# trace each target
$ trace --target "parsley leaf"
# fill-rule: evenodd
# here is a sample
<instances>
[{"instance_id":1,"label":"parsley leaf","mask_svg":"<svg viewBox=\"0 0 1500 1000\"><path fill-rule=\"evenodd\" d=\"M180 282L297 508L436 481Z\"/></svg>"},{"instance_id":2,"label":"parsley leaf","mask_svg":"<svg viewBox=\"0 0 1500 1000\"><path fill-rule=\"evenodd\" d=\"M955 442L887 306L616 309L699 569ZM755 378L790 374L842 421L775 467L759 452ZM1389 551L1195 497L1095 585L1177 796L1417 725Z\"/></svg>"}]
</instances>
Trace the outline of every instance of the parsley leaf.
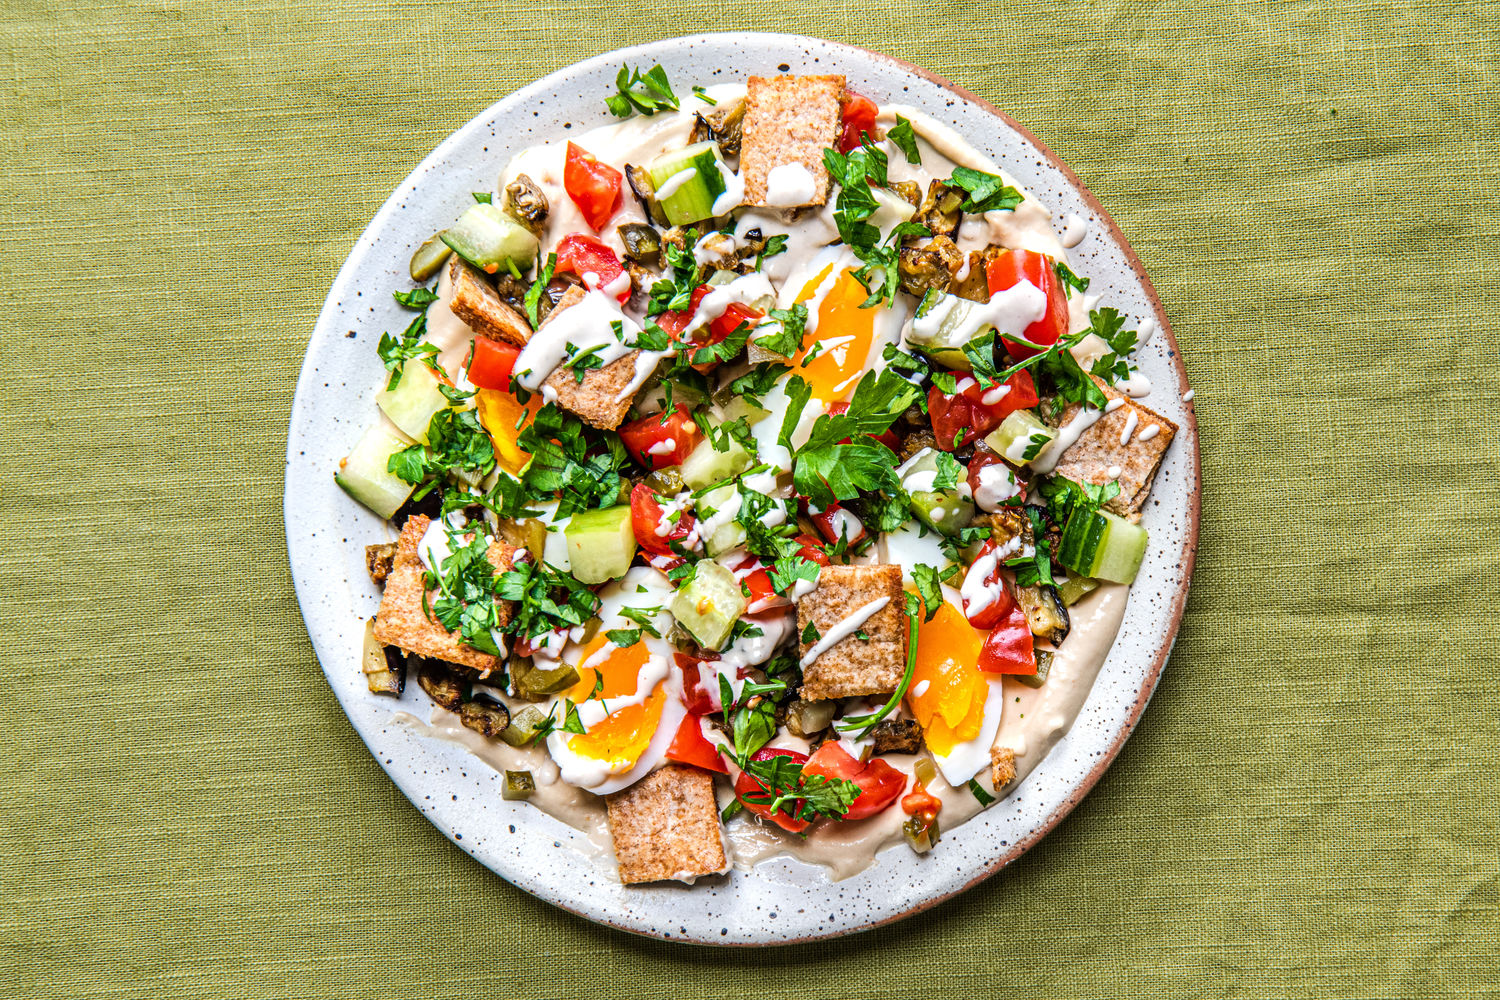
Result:
<instances>
[{"instance_id":1,"label":"parsley leaf","mask_svg":"<svg viewBox=\"0 0 1500 1000\"><path fill-rule=\"evenodd\" d=\"M995 332L993 328L989 328L980 336L972 339L964 344L962 348L963 353L970 363L972 372L982 389L991 389L1001 381L995 365Z\"/></svg>"},{"instance_id":2,"label":"parsley leaf","mask_svg":"<svg viewBox=\"0 0 1500 1000\"><path fill-rule=\"evenodd\" d=\"M684 236L683 245L663 241L662 248L665 270L662 278L653 283L649 291L649 298L646 315L654 316L664 312L686 310L690 304L693 293L699 285L698 276L699 268L693 250L698 238L697 229L688 229Z\"/></svg>"},{"instance_id":3,"label":"parsley leaf","mask_svg":"<svg viewBox=\"0 0 1500 1000\"><path fill-rule=\"evenodd\" d=\"M475 202L482 204L492 204L493 197L491 192L472 192L472 196Z\"/></svg>"},{"instance_id":4,"label":"parsley leaf","mask_svg":"<svg viewBox=\"0 0 1500 1000\"><path fill-rule=\"evenodd\" d=\"M765 362L756 366L750 372L731 381L728 388L732 395L742 397L753 403L758 403L762 397L772 390L789 369L786 365L773 362Z\"/></svg>"},{"instance_id":5,"label":"parsley leaf","mask_svg":"<svg viewBox=\"0 0 1500 1000\"><path fill-rule=\"evenodd\" d=\"M423 309L433 302L437 301L439 297L433 290L423 287L419 287L407 292L395 291L392 295L398 303L406 308L416 310Z\"/></svg>"},{"instance_id":6,"label":"parsley leaf","mask_svg":"<svg viewBox=\"0 0 1500 1000\"><path fill-rule=\"evenodd\" d=\"M436 359L438 352L436 345L422 340L426 330L426 315L423 311L417 315L398 339L387 333L383 333L377 347L377 354L386 369L391 372L386 388L393 391L399 384L406 362L417 358L434 372L441 371Z\"/></svg>"},{"instance_id":7,"label":"parsley leaf","mask_svg":"<svg viewBox=\"0 0 1500 1000\"><path fill-rule=\"evenodd\" d=\"M773 590L777 593L790 596L796 584L803 581L817 582L821 568L818 564L795 553L781 559L776 560L769 572L769 576Z\"/></svg>"},{"instance_id":8,"label":"parsley leaf","mask_svg":"<svg viewBox=\"0 0 1500 1000\"><path fill-rule=\"evenodd\" d=\"M642 629L614 629L606 631L606 639L615 646L622 648L633 647L641 641Z\"/></svg>"},{"instance_id":9,"label":"parsley leaf","mask_svg":"<svg viewBox=\"0 0 1500 1000\"><path fill-rule=\"evenodd\" d=\"M540 326L539 311L540 298L554 274L557 258L555 253L549 253L545 263L539 262L537 277L532 283L525 294L523 302L527 317L533 328Z\"/></svg>"},{"instance_id":10,"label":"parsley leaf","mask_svg":"<svg viewBox=\"0 0 1500 1000\"><path fill-rule=\"evenodd\" d=\"M941 589L941 577L938 570L925 564L918 563L912 567L912 575L918 590L924 610L924 621L931 622L944 602L944 598Z\"/></svg>"},{"instance_id":11,"label":"parsley leaf","mask_svg":"<svg viewBox=\"0 0 1500 1000\"><path fill-rule=\"evenodd\" d=\"M814 622L810 620L804 628L800 636L800 640L803 644L812 645L819 641L821 635Z\"/></svg>"},{"instance_id":12,"label":"parsley leaf","mask_svg":"<svg viewBox=\"0 0 1500 1000\"><path fill-rule=\"evenodd\" d=\"M916 136L910 121L897 114L897 124L886 132L887 138L904 153L906 159L909 164L920 164L921 159L916 140Z\"/></svg>"},{"instance_id":13,"label":"parsley leaf","mask_svg":"<svg viewBox=\"0 0 1500 1000\"><path fill-rule=\"evenodd\" d=\"M1022 202L1023 197L1018 190L1005 184L1002 177L965 167L955 167L949 183L966 191L968 196L961 206L962 211L976 213L998 210L1012 210Z\"/></svg>"},{"instance_id":14,"label":"parsley leaf","mask_svg":"<svg viewBox=\"0 0 1500 1000\"><path fill-rule=\"evenodd\" d=\"M457 410L447 408L437 411L428 425L428 443L413 445L389 457L386 468L402 480L419 486L414 496L420 499L450 475L468 473L481 478L493 471L496 462L492 441L473 410Z\"/></svg>"},{"instance_id":15,"label":"parsley leaf","mask_svg":"<svg viewBox=\"0 0 1500 1000\"><path fill-rule=\"evenodd\" d=\"M778 434L778 444L789 451L791 450L791 438L800 422L802 413L812 394L811 385L797 375L793 375L787 382L785 393L788 399L781 427Z\"/></svg>"},{"instance_id":16,"label":"parsley leaf","mask_svg":"<svg viewBox=\"0 0 1500 1000\"><path fill-rule=\"evenodd\" d=\"M634 70L623 64L616 78L617 95L607 98L606 105L614 117L627 118L637 112L649 117L666 108L677 109L680 104L672 89L662 66L658 64L643 75L638 68Z\"/></svg>"},{"instance_id":17,"label":"parsley leaf","mask_svg":"<svg viewBox=\"0 0 1500 1000\"><path fill-rule=\"evenodd\" d=\"M590 430L554 404L545 404L517 436L517 445L533 456L522 474L521 502L542 494L558 494L558 517L569 516L576 511L612 505L619 496L621 485L620 471L629 458L617 434ZM501 508L495 511L503 517L517 516L511 509Z\"/></svg>"},{"instance_id":18,"label":"parsley leaf","mask_svg":"<svg viewBox=\"0 0 1500 1000\"><path fill-rule=\"evenodd\" d=\"M1063 261L1054 261L1054 272L1061 283L1068 289L1076 290L1081 293L1086 292L1090 283L1090 279L1078 276Z\"/></svg>"},{"instance_id":19,"label":"parsley leaf","mask_svg":"<svg viewBox=\"0 0 1500 1000\"><path fill-rule=\"evenodd\" d=\"M808 307L803 303L796 303L789 309L770 309L769 316L775 323L776 332L771 334L772 324L766 323L757 328L757 334L754 339L755 344L762 349L789 358L801 348L808 316Z\"/></svg>"},{"instance_id":20,"label":"parsley leaf","mask_svg":"<svg viewBox=\"0 0 1500 1000\"><path fill-rule=\"evenodd\" d=\"M709 96L701 85L694 85L692 88L692 93L705 103L716 106L718 102Z\"/></svg>"},{"instance_id":21,"label":"parsley leaf","mask_svg":"<svg viewBox=\"0 0 1500 1000\"><path fill-rule=\"evenodd\" d=\"M765 259L778 255L786 251L790 235L784 234L776 234L767 238L762 248L756 257L755 270L760 271Z\"/></svg>"},{"instance_id":22,"label":"parsley leaf","mask_svg":"<svg viewBox=\"0 0 1500 1000\"><path fill-rule=\"evenodd\" d=\"M494 589L496 596L515 603L511 619L503 628L507 633L531 638L556 630L583 624L596 614L601 601L594 593L569 573L560 571L534 559L515 563L497 578Z\"/></svg>"},{"instance_id":23,"label":"parsley leaf","mask_svg":"<svg viewBox=\"0 0 1500 1000\"><path fill-rule=\"evenodd\" d=\"M566 344L568 355L561 367L572 369L577 384L582 384L589 370L603 368L603 362L598 353L604 349L604 345L595 345L584 351L576 353L572 344Z\"/></svg>"}]
</instances>

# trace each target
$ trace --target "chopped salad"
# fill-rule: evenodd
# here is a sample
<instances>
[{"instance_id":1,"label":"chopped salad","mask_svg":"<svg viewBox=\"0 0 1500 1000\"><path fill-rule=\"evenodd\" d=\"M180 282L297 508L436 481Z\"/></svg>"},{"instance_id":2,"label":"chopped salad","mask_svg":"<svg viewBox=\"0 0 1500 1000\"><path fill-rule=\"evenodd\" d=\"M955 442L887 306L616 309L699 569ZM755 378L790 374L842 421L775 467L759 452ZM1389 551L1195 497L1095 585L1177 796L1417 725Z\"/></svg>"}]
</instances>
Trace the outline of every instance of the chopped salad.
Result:
<instances>
[{"instance_id":1,"label":"chopped salad","mask_svg":"<svg viewBox=\"0 0 1500 1000\"><path fill-rule=\"evenodd\" d=\"M1017 783L1017 749L996 741L1010 685L1043 689L1081 601L1134 580L1150 541L1139 515L1175 426L1137 402L1150 388L1131 360L1139 336L1121 313L1097 303L1050 229L1048 211L979 154L914 109L882 107L837 76L773 76L683 91L660 67L622 71L607 107L621 121L573 139L528 148L411 259L412 286L394 292L411 324L379 340L378 418L336 470L338 484L400 533L366 552L381 604L367 627L363 664L371 692L400 697L410 670L428 698L505 754L504 796L545 805L558 789L581 790L607 817L623 882L687 879L728 871L734 824L760 824L796 844L829 825L895 831L919 854L933 849L945 824L1000 799Z\"/></svg>"}]
</instances>

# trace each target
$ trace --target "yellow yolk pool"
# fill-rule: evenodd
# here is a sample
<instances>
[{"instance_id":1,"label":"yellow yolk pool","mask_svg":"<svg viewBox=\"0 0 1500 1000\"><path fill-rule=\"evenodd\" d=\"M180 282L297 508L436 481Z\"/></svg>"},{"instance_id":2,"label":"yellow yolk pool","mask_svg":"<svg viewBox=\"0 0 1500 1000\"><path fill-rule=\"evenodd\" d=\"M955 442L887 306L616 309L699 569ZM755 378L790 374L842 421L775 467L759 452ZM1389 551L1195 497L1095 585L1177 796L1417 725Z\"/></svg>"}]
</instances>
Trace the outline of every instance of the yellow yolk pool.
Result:
<instances>
[{"instance_id":1,"label":"yellow yolk pool","mask_svg":"<svg viewBox=\"0 0 1500 1000\"><path fill-rule=\"evenodd\" d=\"M928 747L937 756L945 756L958 744L974 738L981 729L989 686L987 676L978 670L977 663L986 633L972 628L959 609L945 601L931 621L918 622L917 650L911 686L906 697L907 705L924 730Z\"/></svg>"}]
</instances>

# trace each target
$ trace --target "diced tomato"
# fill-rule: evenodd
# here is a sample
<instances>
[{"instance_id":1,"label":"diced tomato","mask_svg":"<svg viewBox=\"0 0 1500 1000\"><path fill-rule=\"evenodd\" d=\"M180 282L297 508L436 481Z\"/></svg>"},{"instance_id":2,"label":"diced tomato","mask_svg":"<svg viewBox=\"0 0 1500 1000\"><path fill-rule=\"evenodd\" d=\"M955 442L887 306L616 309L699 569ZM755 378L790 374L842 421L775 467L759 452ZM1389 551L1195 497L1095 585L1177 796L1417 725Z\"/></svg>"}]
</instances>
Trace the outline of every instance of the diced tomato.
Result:
<instances>
[{"instance_id":1,"label":"diced tomato","mask_svg":"<svg viewBox=\"0 0 1500 1000\"><path fill-rule=\"evenodd\" d=\"M678 556L649 552L642 548L638 553L646 564L664 573L668 573L673 570L678 568L686 563L686 559Z\"/></svg>"},{"instance_id":2,"label":"diced tomato","mask_svg":"<svg viewBox=\"0 0 1500 1000\"><path fill-rule=\"evenodd\" d=\"M597 232L602 230L620 207L622 174L570 141L567 146L564 168L564 188L588 224Z\"/></svg>"},{"instance_id":3,"label":"diced tomato","mask_svg":"<svg viewBox=\"0 0 1500 1000\"><path fill-rule=\"evenodd\" d=\"M749 811L771 820L789 832L799 833L811 825L809 821L798 819L783 810L800 811L805 800L795 800L788 806L784 805L774 813L770 811L769 803L748 801L747 796L766 797L769 793L765 786L751 775L742 772L735 781L736 796L744 807ZM808 759L808 755L794 750L768 747L758 751L751 757L752 761L766 760L779 756L787 756L805 764Z\"/></svg>"},{"instance_id":4,"label":"diced tomato","mask_svg":"<svg viewBox=\"0 0 1500 1000\"><path fill-rule=\"evenodd\" d=\"M763 611L790 604L790 601L775 593L768 571L758 559L751 555L732 568L732 571L749 591L747 609L756 612Z\"/></svg>"},{"instance_id":5,"label":"diced tomato","mask_svg":"<svg viewBox=\"0 0 1500 1000\"><path fill-rule=\"evenodd\" d=\"M978 496L981 484L981 473L984 468L997 464L1005 464L1000 456L981 443L976 444L974 454L967 467L967 474L966 478L972 495ZM1024 488L1018 496L1025 498Z\"/></svg>"},{"instance_id":6,"label":"diced tomato","mask_svg":"<svg viewBox=\"0 0 1500 1000\"><path fill-rule=\"evenodd\" d=\"M645 483L635 485L630 498L632 525L638 544L647 552L668 556L675 555L669 543L687 538L694 522L694 516L684 510L666 535L658 535L658 527L662 524L664 510L657 496Z\"/></svg>"},{"instance_id":7,"label":"diced tomato","mask_svg":"<svg viewBox=\"0 0 1500 1000\"><path fill-rule=\"evenodd\" d=\"M878 111L877 105L870 99L852 90L847 90L845 96L842 112L843 129L838 144L838 150L843 154L861 145L861 134L868 133L872 142L876 140L879 134L875 124Z\"/></svg>"},{"instance_id":8,"label":"diced tomato","mask_svg":"<svg viewBox=\"0 0 1500 1000\"><path fill-rule=\"evenodd\" d=\"M1002 674L1034 675L1037 671L1033 635L1025 615L1021 608L1013 602L1008 611L992 628L981 650L977 665L980 671Z\"/></svg>"},{"instance_id":9,"label":"diced tomato","mask_svg":"<svg viewBox=\"0 0 1500 1000\"><path fill-rule=\"evenodd\" d=\"M712 772L728 774L728 768L721 759L718 748L703 735L700 723L700 715L691 713L685 716L672 742L666 750L666 757L672 760L696 766Z\"/></svg>"},{"instance_id":10,"label":"diced tomato","mask_svg":"<svg viewBox=\"0 0 1500 1000\"><path fill-rule=\"evenodd\" d=\"M514 345L476 335L473 345L473 353L466 373L470 382L477 387L487 389L509 391L515 362L522 350Z\"/></svg>"},{"instance_id":11,"label":"diced tomato","mask_svg":"<svg viewBox=\"0 0 1500 1000\"><path fill-rule=\"evenodd\" d=\"M987 285L991 296L1024 280L1038 287L1046 295L1046 309L1042 318L1028 326L1024 332L1025 339L1046 348L1068 333L1069 317L1066 289L1058 278L1051 257L1032 251L1007 249L986 266ZM1038 350L1018 343L1008 338L1002 338L1010 355L1019 360L1038 354Z\"/></svg>"},{"instance_id":12,"label":"diced tomato","mask_svg":"<svg viewBox=\"0 0 1500 1000\"><path fill-rule=\"evenodd\" d=\"M654 318L658 325L680 343L688 343L697 349L724 341L743 324L752 327L764 316L762 312L742 303L733 302L718 316L692 333L690 338L684 339L683 332L699 309L703 301L714 289L705 283L694 290L688 310L662 314ZM715 367L716 361L693 365L697 370L705 372Z\"/></svg>"},{"instance_id":13,"label":"diced tomato","mask_svg":"<svg viewBox=\"0 0 1500 1000\"><path fill-rule=\"evenodd\" d=\"M820 566L830 566L830 560L819 542L809 535L799 534L793 539L801 545L798 553L801 557L815 563Z\"/></svg>"},{"instance_id":14,"label":"diced tomato","mask_svg":"<svg viewBox=\"0 0 1500 1000\"><path fill-rule=\"evenodd\" d=\"M705 715L718 710L717 700L703 681L700 665L702 661L692 655L680 652L674 652L674 661L683 674L683 700L689 712L695 715Z\"/></svg>"},{"instance_id":15,"label":"diced tomato","mask_svg":"<svg viewBox=\"0 0 1500 1000\"><path fill-rule=\"evenodd\" d=\"M814 514L809 507L807 515L817 528L828 544L837 544L847 536L847 545L854 546L869 536L858 517L835 501L831 506Z\"/></svg>"},{"instance_id":16,"label":"diced tomato","mask_svg":"<svg viewBox=\"0 0 1500 1000\"><path fill-rule=\"evenodd\" d=\"M884 445L893 452L898 452L901 443L893 430L888 430L880 434L872 434L868 436ZM830 415L839 415L847 412L850 404L846 401L834 401L827 406ZM849 444L851 440L847 438L838 443Z\"/></svg>"},{"instance_id":17,"label":"diced tomato","mask_svg":"<svg viewBox=\"0 0 1500 1000\"><path fill-rule=\"evenodd\" d=\"M596 238L588 235L575 233L567 236L558 244L555 272L573 273L581 278L587 274L596 275L598 287L602 288L616 281L624 272L623 266L611 248ZM624 302L630 297L630 289L628 285L616 295L617 301Z\"/></svg>"},{"instance_id":18,"label":"diced tomato","mask_svg":"<svg viewBox=\"0 0 1500 1000\"><path fill-rule=\"evenodd\" d=\"M959 375L960 392L950 395L933 386L929 392L928 408L938 448L951 452L970 445L997 427L1010 412L1036 406L1038 399L1033 378L1027 369L1010 376L1003 385L984 390L973 376Z\"/></svg>"},{"instance_id":19,"label":"diced tomato","mask_svg":"<svg viewBox=\"0 0 1500 1000\"><path fill-rule=\"evenodd\" d=\"M650 470L654 470L680 465L702 440L704 436L687 408L679 406L670 415L654 414L636 420L622 426L618 432L626 448L637 463Z\"/></svg>"},{"instance_id":20,"label":"diced tomato","mask_svg":"<svg viewBox=\"0 0 1500 1000\"><path fill-rule=\"evenodd\" d=\"M1003 567L998 561L985 577L984 586L990 589L998 588L998 594L993 601L971 613L967 599L964 602L964 611L969 622L974 628L987 629L994 627L1017 607L1013 594L1003 577ZM975 563L988 557L997 547L995 540L986 540Z\"/></svg>"},{"instance_id":21,"label":"diced tomato","mask_svg":"<svg viewBox=\"0 0 1500 1000\"><path fill-rule=\"evenodd\" d=\"M863 763L852 756L836 741L827 741L809 759L803 770L804 775L821 775L830 779L841 779L855 782L859 787L860 793L842 819L846 821L860 820L881 812L902 796L908 776L878 757Z\"/></svg>"}]
</instances>

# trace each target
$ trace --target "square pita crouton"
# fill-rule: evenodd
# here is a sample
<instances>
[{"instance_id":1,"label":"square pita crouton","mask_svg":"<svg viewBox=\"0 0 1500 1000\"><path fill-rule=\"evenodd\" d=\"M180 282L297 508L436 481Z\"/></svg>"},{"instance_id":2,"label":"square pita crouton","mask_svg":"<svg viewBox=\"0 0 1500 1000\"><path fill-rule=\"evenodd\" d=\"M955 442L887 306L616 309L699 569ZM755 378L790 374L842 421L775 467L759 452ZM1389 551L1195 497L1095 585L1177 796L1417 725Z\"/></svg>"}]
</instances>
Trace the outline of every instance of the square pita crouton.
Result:
<instances>
[{"instance_id":1,"label":"square pita crouton","mask_svg":"<svg viewBox=\"0 0 1500 1000\"><path fill-rule=\"evenodd\" d=\"M740 169L745 185L745 204L766 206L769 174L777 167L799 163L813 178L813 197L803 204L817 207L826 204L830 178L823 161L823 149L834 147L842 125L841 100L845 91L845 77L837 75L749 77L743 124ZM778 203L777 207L798 207Z\"/></svg>"},{"instance_id":2,"label":"square pita crouton","mask_svg":"<svg viewBox=\"0 0 1500 1000\"><path fill-rule=\"evenodd\" d=\"M432 519L418 514L409 518L402 530L376 618L375 636L382 644L396 647L410 653L472 668L483 673L503 666L501 658L472 648L462 643L458 634L450 632L439 622L429 617L423 607L425 569L417 554L419 544ZM517 550L504 542L495 541L488 547L488 558L499 572L511 566ZM499 615L502 624L510 619L509 604L500 604ZM428 598L429 607L437 592L432 590Z\"/></svg>"},{"instance_id":3,"label":"square pita crouton","mask_svg":"<svg viewBox=\"0 0 1500 1000\"><path fill-rule=\"evenodd\" d=\"M607 798L608 817L621 881L626 885L666 880L689 881L699 876L724 873L728 868L711 774L696 768L678 765L666 765L631 786Z\"/></svg>"},{"instance_id":4,"label":"square pita crouton","mask_svg":"<svg viewBox=\"0 0 1500 1000\"><path fill-rule=\"evenodd\" d=\"M1017 775L1016 761L1017 756L1014 750L1005 747L995 746L990 750L991 762L991 774L993 789L998 793L1014 781Z\"/></svg>"},{"instance_id":5,"label":"square pita crouton","mask_svg":"<svg viewBox=\"0 0 1500 1000\"><path fill-rule=\"evenodd\" d=\"M523 347L531 335L532 329L526 318L504 301L491 283L476 269L465 262L455 254L448 264L452 290L451 311L477 334Z\"/></svg>"},{"instance_id":6,"label":"square pita crouton","mask_svg":"<svg viewBox=\"0 0 1500 1000\"><path fill-rule=\"evenodd\" d=\"M625 392L634 380L639 351L632 351L601 368L587 369L580 383L574 369L559 366L545 381L544 385L555 392L558 405L599 430L612 430L619 427L630 408L634 396ZM538 329L543 329L561 313L582 301L586 293L575 285L567 291Z\"/></svg>"},{"instance_id":7,"label":"square pita crouton","mask_svg":"<svg viewBox=\"0 0 1500 1000\"><path fill-rule=\"evenodd\" d=\"M886 604L863 621L855 631L821 650L813 661L804 665L800 696L806 701L891 693L897 689L906 667L908 631L900 566L895 565L827 566L820 571L817 587L798 602L798 634L803 661L816 644L870 603L886 597ZM811 623L818 636L813 643L800 642Z\"/></svg>"},{"instance_id":8,"label":"square pita crouton","mask_svg":"<svg viewBox=\"0 0 1500 1000\"><path fill-rule=\"evenodd\" d=\"M1065 451L1053 473L1080 483L1102 484L1117 479L1121 491L1105 508L1122 516L1138 513L1144 504L1161 461L1177 430L1175 423L1137 403L1096 378L1096 382L1110 399L1123 401L1121 405L1104 415ZM1063 412L1063 425L1080 410L1076 404ZM1127 429L1131 431L1128 440L1122 443ZM1118 476L1111 475L1116 466L1120 470Z\"/></svg>"}]
</instances>

